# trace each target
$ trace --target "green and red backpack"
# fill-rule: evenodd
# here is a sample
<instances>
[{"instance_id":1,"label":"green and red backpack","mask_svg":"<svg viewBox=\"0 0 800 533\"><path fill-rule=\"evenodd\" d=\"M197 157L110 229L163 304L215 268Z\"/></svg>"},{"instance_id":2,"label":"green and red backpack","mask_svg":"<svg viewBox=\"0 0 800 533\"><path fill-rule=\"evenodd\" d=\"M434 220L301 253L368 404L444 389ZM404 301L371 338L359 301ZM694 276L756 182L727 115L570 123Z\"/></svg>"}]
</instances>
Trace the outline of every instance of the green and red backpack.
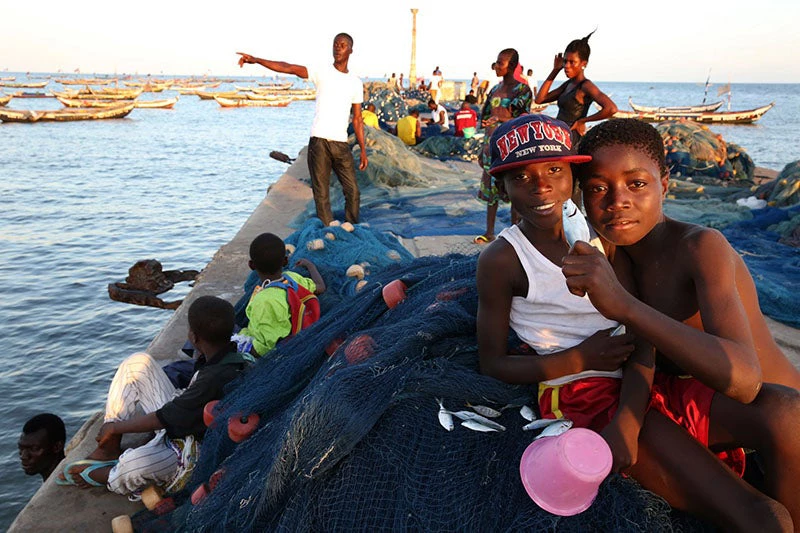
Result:
<instances>
[{"instance_id":1,"label":"green and red backpack","mask_svg":"<svg viewBox=\"0 0 800 533\"><path fill-rule=\"evenodd\" d=\"M321 314L319 302L317 296L312 292L287 275L285 275L280 278L258 287L253 296L261 290L268 288L280 288L285 290L290 312L291 331L289 336L293 336L314 323L319 319Z\"/></svg>"}]
</instances>

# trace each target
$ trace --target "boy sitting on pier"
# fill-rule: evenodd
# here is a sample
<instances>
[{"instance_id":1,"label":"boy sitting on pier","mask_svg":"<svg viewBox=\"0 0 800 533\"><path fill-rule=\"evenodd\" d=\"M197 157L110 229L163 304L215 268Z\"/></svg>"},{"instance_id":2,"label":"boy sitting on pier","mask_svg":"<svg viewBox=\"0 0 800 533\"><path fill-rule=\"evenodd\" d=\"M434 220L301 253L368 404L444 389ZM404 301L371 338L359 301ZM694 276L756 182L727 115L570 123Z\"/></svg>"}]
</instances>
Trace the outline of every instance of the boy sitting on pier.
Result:
<instances>
[{"instance_id":1,"label":"boy sitting on pier","mask_svg":"<svg viewBox=\"0 0 800 533\"><path fill-rule=\"evenodd\" d=\"M654 345L659 356L654 386L669 392L659 401L691 404L696 415L671 422L659 414L648 415L639 438L639 462L630 473L646 488L662 496L672 505L706 518L725 530L788 530L800 528L800 393L800 375L775 344L759 307L754 282L742 259L718 231L666 218L661 207L669 181L661 136L652 126L636 120L614 119L593 128L580 143L580 153L593 157L591 162L577 170L588 218L599 234L616 247L616 256L629 259L639 298L633 296L619 284L605 257L587 244L579 242L564 260L563 272L571 292L580 295L587 293L595 307L607 318L617 320ZM685 436L688 422L713 451L743 446L760 452L765 472L765 493L760 493L726 468L714 455Z\"/></svg>"},{"instance_id":2,"label":"boy sitting on pier","mask_svg":"<svg viewBox=\"0 0 800 533\"><path fill-rule=\"evenodd\" d=\"M274 348L278 341L297 332L296 322L303 317L294 316L289 300L289 291L309 293L320 296L326 289L325 282L315 265L310 260L299 259L294 265L305 267L310 273L310 279L291 271L283 269L288 265L285 244L281 238L271 233L265 233L258 236L252 241L249 251L250 257L249 266L258 274L259 282L253 291L246 308L248 323L238 334L240 349L244 349L248 342L242 342L242 338L251 340L252 344L248 351L253 355L262 356Z\"/></svg>"},{"instance_id":3,"label":"boy sitting on pier","mask_svg":"<svg viewBox=\"0 0 800 533\"><path fill-rule=\"evenodd\" d=\"M104 422L97 436L97 448L85 459L72 462L65 466L55 482L60 485L73 485L85 488L92 486L106 486L111 491L121 494L130 494L151 484L167 485L175 480L189 447L204 435L203 409L209 401L222 399L224 387L250 365L252 357L247 354L238 353L230 339L234 325L233 307L227 301L211 296L202 296L193 302L188 310L189 331L188 336L194 347L196 372L188 388L182 391L176 389L160 366L146 353L134 354L121 363L111 383L107 400ZM121 438L126 433L145 433L155 431L155 437L142 446L122 451ZM146 414L136 414L137 405Z\"/></svg>"}]
</instances>

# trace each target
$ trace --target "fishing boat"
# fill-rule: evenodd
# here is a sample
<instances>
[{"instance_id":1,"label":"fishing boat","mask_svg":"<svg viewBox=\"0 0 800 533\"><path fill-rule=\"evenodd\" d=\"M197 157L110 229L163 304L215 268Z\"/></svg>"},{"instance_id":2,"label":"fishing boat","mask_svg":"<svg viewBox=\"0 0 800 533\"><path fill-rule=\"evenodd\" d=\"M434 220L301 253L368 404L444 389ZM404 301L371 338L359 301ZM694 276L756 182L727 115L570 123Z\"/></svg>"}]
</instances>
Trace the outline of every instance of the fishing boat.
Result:
<instances>
[{"instance_id":1,"label":"fishing boat","mask_svg":"<svg viewBox=\"0 0 800 533\"><path fill-rule=\"evenodd\" d=\"M179 99L180 97L176 96L168 99L150 100L135 100L136 108L155 109L172 109Z\"/></svg>"},{"instance_id":2,"label":"fishing boat","mask_svg":"<svg viewBox=\"0 0 800 533\"><path fill-rule=\"evenodd\" d=\"M0 107L4 106L10 102L10 101L13 97L13 95L10 95L0 94Z\"/></svg>"},{"instance_id":3,"label":"fishing boat","mask_svg":"<svg viewBox=\"0 0 800 533\"><path fill-rule=\"evenodd\" d=\"M67 121L90 120L109 119L122 118L129 114L135 107L135 103L126 103L114 107L106 108L68 108L56 110L13 110L5 108L0 109L0 121L7 122L22 122L27 123L51 121Z\"/></svg>"},{"instance_id":4,"label":"fishing boat","mask_svg":"<svg viewBox=\"0 0 800 533\"><path fill-rule=\"evenodd\" d=\"M96 96L100 98L115 99L133 99L138 97L144 92L142 88L131 89L117 88L110 88L104 87L96 89L88 86L85 90L81 90L80 94L82 98L84 94Z\"/></svg>"},{"instance_id":5,"label":"fishing boat","mask_svg":"<svg viewBox=\"0 0 800 533\"><path fill-rule=\"evenodd\" d=\"M251 100L246 98L236 99L215 96L214 98L220 106L225 108L236 107L286 107L291 103L291 99L287 98L282 100Z\"/></svg>"},{"instance_id":6,"label":"fishing boat","mask_svg":"<svg viewBox=\"0 0 800 533\"><path fill-rule=\"evenodd\" d=\"M13 98L50 98L54 97L54 94L46 92L32 91L19 91L12 94Z\"/></svg>"},{"instance_id":7,"label":"fishing boat","mask_svg":"<svg viewBox=\"0 0 800 533\"><path fill-rule=\"evenodd\" d=\"M272 90L287 90L291 88L294 82L283 83L265 82L257 82L260 86L268 88Z\"/></svg>"},{"instance_id":8,"label":"fishing boat","mask_svg":"<svg viewBox=\"0 0 800 533\"><path fill-rule=\"evenodd\" d=\"M67 78L57 79L55 81L63 85L107 85L117 80L113 79L102 79L98 78L88 79L90 78L84 79L76 78L72 79Z\"/></svg>"},{"instance_id":9,"label":"fishing boat","mask_svg":"<svg viewBox=\"0 0 800 533\"><path fill-rule=\"evenodd\" d=\"M30 81L28 82L0 82L0 86L12 88L43 88L50 82L46 80L45 81L37 82Z\"/></svg>"},{"instance_id":10,"label":"fishing boat","mask_svg":"<svg viewBox=\"0 0 800 533\"><path fill-rule=\"evenodd\" d=\"M218 97L229 99L248 99L244 94L237 91L209 91L211 92L203 91L197 91L195 94L201 99L205 100L209 100L214 99Z\"/></svg>"},{"instance_id":11,"label":"fishing boat","mask_svg":"<svg viewBox=\"0 0 800 533\"><path fill-rule=\"evenodd\" d=\"M621 110L614 114L614 118L633 118L649 122L661 122L669 120L678 120L683 119L701 123L728 124L751 124L757 121L768 111L774 106L774 102L769 104L755 109L738 111L685 113L645 113L634 111Z\"/></svg>"},{"instance_id":12,"label":"fishing boat","mask_svg":"<svg viewBox=\"0 0 800 533\"><path fill-rule=\"evenodd\" d=\"M56 97L65 107L72 108L108 108L117 106L124 104L135 103L134 99L124 100L100 99L65 98L65 97L58 96Z\"/></svg>"},{"instance_id":13,"label":"fishing boat","mask_svg":"<svg viewBox=\"0 0 800 533\"><path fill-rule=\"evenodd\" d=\"M629 97L629 105L634 111L642 113L696 113L713 112L720 108L723 104L723 101L720 101L708 104L702 104L691 106L675 106L671 107L667 106L661 107L655 107L639 105L633 102L631 97Z\"/></svg>"},{"instance_id":14,"label":"fishing boat","mask_svg":"<svg viewBox=\"0 0 800 533\"><path fill-rule=\"evenodd\" d=\"M247 99L253 100L270 101L283 100L287 99L288 95L280 95L276 93L268 93L266 94L250 92L246 92L242 94L244 94ZM291 99L295 99L293 96Z\"/></svg>"}]
</instances>

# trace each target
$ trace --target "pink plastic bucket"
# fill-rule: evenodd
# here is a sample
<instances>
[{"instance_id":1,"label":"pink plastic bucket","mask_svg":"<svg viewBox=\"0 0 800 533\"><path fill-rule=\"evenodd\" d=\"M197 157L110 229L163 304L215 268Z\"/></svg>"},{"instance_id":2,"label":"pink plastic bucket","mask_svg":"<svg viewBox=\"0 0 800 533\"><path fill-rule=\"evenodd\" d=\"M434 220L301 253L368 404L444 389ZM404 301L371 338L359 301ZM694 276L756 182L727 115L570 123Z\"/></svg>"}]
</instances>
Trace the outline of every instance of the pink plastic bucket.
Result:
<instances>
[{"instance_id":1,"label":"pink plastic bucket","mask_svg":"<svg viewBox=\"0 0 800 533\"><path fill-rule=\"evenodd\" d=\"M610 449L606 442L599 434L584 428L574 428L556 437L546 437L534 441L525 449L520 464L520 475L526 491L536 504L550 513L562 516L571 516L586 510L594 501L601 483L609 473L612 465L612 457Z\"/></svg>"}]
</instances>

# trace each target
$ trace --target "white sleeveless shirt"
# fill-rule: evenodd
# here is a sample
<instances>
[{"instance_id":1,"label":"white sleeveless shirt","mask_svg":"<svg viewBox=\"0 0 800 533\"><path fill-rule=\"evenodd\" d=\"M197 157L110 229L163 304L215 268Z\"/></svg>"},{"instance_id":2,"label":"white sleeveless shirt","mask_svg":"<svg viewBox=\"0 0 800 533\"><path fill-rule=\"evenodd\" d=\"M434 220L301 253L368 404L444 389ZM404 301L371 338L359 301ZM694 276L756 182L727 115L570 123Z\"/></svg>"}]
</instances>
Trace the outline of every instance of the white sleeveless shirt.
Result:
<instances>
[{"instance_id":1,"label":"white sleeveless shirt","mask_svg":"<svg viewBox=\"0 0 800 533\"><path fill-rule=\"evenodd\" d=\"M528 294L524 297L513 296L510 314L510 325L519 337L540 355L545 355L574 347L599 330L616 327L618 323L602 316L587 298L579 297L569 292L562 270L543 255L535 248L516 225L511 225L498 235L512 245L528 279ZM589 370L543 382L549 385L559 385L579 379L596 376L622 378L622 369L613 372Z\"/></svg>"}]
</instances>

